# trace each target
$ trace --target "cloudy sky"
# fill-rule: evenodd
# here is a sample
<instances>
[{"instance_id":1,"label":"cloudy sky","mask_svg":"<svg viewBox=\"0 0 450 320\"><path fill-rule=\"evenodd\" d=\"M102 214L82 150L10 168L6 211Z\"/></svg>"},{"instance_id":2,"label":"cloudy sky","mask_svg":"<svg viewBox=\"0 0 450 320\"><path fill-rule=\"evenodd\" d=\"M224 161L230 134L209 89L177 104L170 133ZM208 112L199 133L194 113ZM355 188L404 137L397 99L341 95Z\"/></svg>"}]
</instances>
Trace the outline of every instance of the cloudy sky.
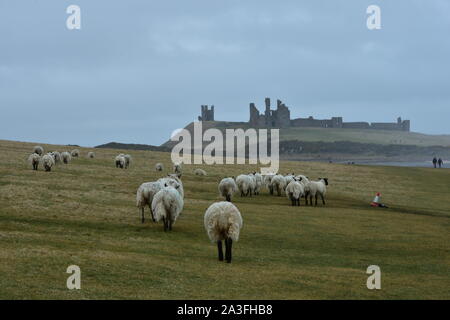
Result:
<instances>
[{"instance_id":1,"label":"cloudy sky","mask_svg":"<svg viewBox=\"0 0 450 320\"><path fill-rule=\"evenodd\" d=\"M397 116L412 120L412 131L434 134L450 134L450 1L446 0L306 0L279 1L247 0L123 0L119 1L103 0L34 0L24 1L0 0L0 139L92 146L111 141L159 145L168 139L172 131L197 118L201 104L215 104L217 120L247 121L249 117L248 104L253 101L262 110L265 96L282 100L290 107L292 117L328 118L332 116L343 116L345 121L394 121ZM371 3L381 6L382 30L369 31L366 26L366 9ZM71 3L81 7L81 30L67 30L66 25L66 9Z\"/></svg>"}]
</instances>

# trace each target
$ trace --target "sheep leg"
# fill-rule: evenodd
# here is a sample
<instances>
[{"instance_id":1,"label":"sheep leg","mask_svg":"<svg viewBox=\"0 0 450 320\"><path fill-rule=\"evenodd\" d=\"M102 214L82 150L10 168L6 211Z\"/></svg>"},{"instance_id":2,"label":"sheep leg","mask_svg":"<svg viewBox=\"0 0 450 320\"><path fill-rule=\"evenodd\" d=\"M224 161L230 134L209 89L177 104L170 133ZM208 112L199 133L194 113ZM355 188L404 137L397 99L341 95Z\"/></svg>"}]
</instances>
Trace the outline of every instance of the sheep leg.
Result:
<instances>
[{"instance_id":1,"label":"sheep leg","mask_svg":"<svg viewBox=\"0 0 450 320\"><path fill-rule=\"evenodd\" d=\"M163 217L164 228L164 232L168 231L167 230L167 221L165 217Z\"/></svg>"},{"instance_id":2,"label":"sheep leg","mask_svg":"<svg viewBox=\"0 0 450 320\"><path fill-rule=\"evenodd\" d=\"M172 219L169 218L168 221L168 230L171 231L172 231L172 226L173 222Z\"/></svg>"},{"instance_id":3,"label":"sheep leg","mask_svg":"<svg viewBox=\"0 0 450 320\"><path fill-rule=\"evenodd\" d=\"M226 259L227 263L231 263L232 257L232 240L231 238L227 238L225 241L226 249Z\"/></svg>"},{"instance_id":4,"label":"sheep leg","mask_svg":"<svg viewBox=\"0 0 450 320\"><path fill-rule=\"evenodd\" d=\"M156 222L154 216L152 209L150 204L149 203L150 214L151 212L151 217L153 222Z\"/></svg>"},{"instance_id":5,"label":"sheep leg","mask_svg":"<svg viewBox=\"0 0 450 320\"><path fill-rule=\"evenodd\" d=\"M231 202L231 198L230 195L226 195L226 201Z\"/></svg>"},{"instance_id":6,"label":"sheep leg","mask_svg":"<svg viewBox=\"0 0 450 320\"><path fill-rule=\"evenodd\" d=\"M223 258L222 242L223 241L219 240L217 241L218 253L218 257L219 261L223 261L224 257Z\"/></svg>"},{"instance_id":7,"label":"sheep leg","mask_svg":"<svg viewBox=\"0 0 450 320\"><path fill-rule=\"evenodd\" d=\"M324 197L321 193L320 195L323 203L324 206L325 204L325 202Z\"/></svg>"},{"instance_id":8,"label":"sheep leg","mask_svg":"<svg viewBox=\"0 0 450 320\"><path fill-rule=\"evenodd\" d=\"M300 206L300 198L299 198L295 201L297 201L297 206Z\"/></svg>"},{"instance_id":9,"label":"sheep leg","mask_svg":"<svg viewBox=\"0 0 450 320\"><path fill-rule=\"evenodd\" d=\"M144 207L142 207L141 210L141 223L144 223L145 220L144 215Z\"/></svg>"},{"instance_id":10,"label":"sheep leg","mask_svg":"<svg viewBox=\"0 0 450 320\"><path fill-rule=\"evenodd\" d=\"M309 197L310 203L309 201L310 205L311 207L313 204L313 199L312 201L313 197L311 193Z\"/></svg>"},{"instance_id":11,"label":"sheep leg","mask_svg":"<svg viewBox=\"0 0 450 320\"><path fill-rule=\"evenodd\" d=\"M269 187L270 196L271 195L273 195L273 187Z\"/></svg>"},{"instance_id":12,"label":"sheep leg","mask_svg":"<svg viewBox=\"0 0 450 320\"><path fill-rule=\"evenodd\" d=\"M318 197L316 193L315 198L315 206L317 206L317 203Z\"/></svg>"}]
</instances>

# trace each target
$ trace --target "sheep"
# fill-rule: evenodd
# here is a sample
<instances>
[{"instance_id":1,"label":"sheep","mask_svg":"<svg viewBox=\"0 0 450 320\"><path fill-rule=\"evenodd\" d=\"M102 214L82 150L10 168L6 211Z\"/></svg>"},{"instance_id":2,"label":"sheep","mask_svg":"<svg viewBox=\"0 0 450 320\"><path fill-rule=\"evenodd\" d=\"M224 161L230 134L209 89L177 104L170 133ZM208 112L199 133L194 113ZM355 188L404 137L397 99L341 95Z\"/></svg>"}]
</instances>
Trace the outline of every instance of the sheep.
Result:
<instances>
[{"instance_id":1,"label":"sheep","mask_svg":"<svg viewBox=\"0 0 450 320\"><path fill-rule=\"evenodd\" d=\"M163 188L155 194L152 203L152 208L153 216L156 222L163 220L164 226L164 231L172 231L172 226L176 221L182 210L184 205L183 199L177 189L181 185L177 184L175 187L169 186L166 182Z\"/></svg>"},{"instance_id":2,"label":"sheep","mask_svg":"<svg viewBox=\"0 0 450 320\"><path fill-rule=\"evenodd\" d=\"M145 206L149 205L150 212L152 217L152 221L155 222L151 205L155 194L163 188L164 184L176 188L182 198L184 197L182 183L171 177L166 178L162 178L157 181L151 182L146 182L141 184L137 191L136 196L136 205L141 212L141 222L144 223L145 221L144 210Z\"/></svg>"},{"instance_id":3,"label":"sheep","mask_svg":"<svg viewBox=\"0 0 450 320\"><path fill-rule=\"evenodd\" d=\"M92 159L93 158L95 157L95 153L91 151L92 152L88 152L87 157Z\"/></svg>"},{"instance_id":4,"label":"sheep","mask_svg":"<svg viewBox=\"0 0 450 320\"><path fill-rule=\"evenodd\" d=\"M173 170L175 174L181 174L182 172L182 163L175 163L173 166Z\"/></svg>"},{"instance_id":5,"label":"sheep","mask_svg":"<svg viewBox=\"0 0 450 320\"><path fill-rule=\"evenodd\" d=\"M125 167L126 169L130 166L132 158L131 157L129 154L126 154L123 156L125 160Z\"/></svg>"},{"instance_id":6,"label":"sheep","mask_svg":"<svg viewBox=\"0 0 450 320\"><path fill-rule=\"evenodd\" d=\"M35 153L39 155L40 156L42 156L44 154L44 150L43 147L39 146L35 146L33 149L33 153Z\"/></svg>"},{"instance_id":7,"label":"sheep","mask_svg":"<svg viewBox=\"0 0 450 320\"><path fill-rule=\"evenodd\" d=\"M231 198L233 195L238 189L238 188L235 182L234 177L229 177L221 180L218 187L219 192L221 196L225 197L226 201L231 202Z\"/></svg>"},{"instance_id":8,"label":"sheep","mask_svg":"<svg viewBox=\"0 0 450 320\"><path fill-rule=\"evenodd\" d=\"M163 171L164 169L164 165L161 163L157 163L155 166L155 170L158 171Z\"/></svg>"},{"instance_id":9,"label":"sheep","mask_svg":"<svg viewBox=\"0 0 450 320\"><path fill-rule=\"evenodd\" d=\"M115 157L115 162L116 168L121 168L121 169L125 168L126 162L126 160L124 156L120 155L119 155Z\"/></svg>"},{"instance_id":10,"label":"sheep","mask_svg":"<svg viewBox=\"0 0 450 320\"><path fill-rule=\"evenodd\" d=\"M177 189L183 199L184 197L184 191L183 184L181 180L181 174L168 174L167 177L162 178L157 181L161 181L159 182L164 183L167 181L174 180L179 184L179 188L177 188Z\"/></svg>"},{"instance_id":11,"label":"sheep","mask_svg":"<svg viewBox=\"0 0 450 320\"><path fill-rule=\"evenodd\" d=\"M61 158L64 164L68 164L71 160L72 158L70 153L68 152L62 152L61 154Z\"/></svg>"},{"instance_id":12,"label":"sheep","mask_svg":"<svg viewBox=\"0 0 450 320\"><path fill-rule=\"evenodd\" d=\"M37 153L33 153L28 157L28 161L32 166L33 170L38 170L38 166L41 159L39 155Z\"/></svg>"},{"instance_id":13,"label":"sheep","mask_svg":"<svg viewBox=\"0 0 450 320\"><path fill-rule=\"evenodd\" d=\"M232 257L232 245L233 241L238 242L240 231L243 225L243 221L240 213L236 206L230 202L223 201L214 203L206 210L204 217L204 223L205 229L209 238L213 243L217 243L219 262L224 260L222 248L222 240L225 240L225 258L227 263L231 263Z\"/></svg>"},{"instance_id":14,"label":"sheep","mask_svg":"<svg viewBox=\"0 0 450 320\"><path fill-rule=\"evenodd\" d=\"M42 164L46 172L47 170L47 172L51 171L52 166L55 164L53 157L49 154L47 154L42 157Z\"/></svg>"},{"instance_id":15,"label":"sheep","mask_svg":"<svg viewBox=\"0 0 450 320\"><path fill-rule=\"evenodd\" d=\"M292 201L292 206L296 206L296 205L300 206L300 199L304 194L304 186L300 182L296 180L293 180L287 185L286 190L286 195L288 199Z\"/></svg>"},{"instance_id":16,"label":"sheep","mask_svg":"<svg viewBox=\"0 0 450 320\"><path fill-rule=\"evenodd\" d=\"M274 176L271 181L272 188L274 192L276 191L278 196L281 196L281 191L284 191L286 186L286 181L284 176L278 174Z\"/></svg>"},{"instance_id":17,"label":"sheep","mask_svg":"<svg viewBox=\"0 0 450 320\"><path fill-rule=\"evenodd\" d=\"M307 198L309 195L310 199L310 204L312 207L312 199L314 196L315 200L315 206L317 206L317 197L319 194L322 200L324 206L325 202L324 198L326 193L326 187L328 184L328 178L319 178L319 181L310 181L307 185L305 197L306 201L306 205L307 203Z\"/></svg>"},{"instance_id":18,"label":"sheep","mask_svg":"<svg viewBox=\"0 0 450 320\"><path fill-rule=\"evenodd\" d=\"M79 151L78 149L75 149L71 151L71 156L74 157L78 157L80 152Z\"/></svg>"},{"instance_id":19,"label":"sheep","mask_svg":"<svg viewBox=\"0 0 450 320\"><path fill-rule=\"evenodd\" d=\"M54 152L50 152L50 153L52 156L54 160L55 164L61 163L62 159L61 158L61 154L57 151L52 151Z\"/></svg>"},{"instance_id":20,"label":"sheep","mask_svg":"<svg viewBox=\"0 0 450 320\"><path fill-rule=\"evenodd\" d=\"M207 174L205 170L197 168L197 169L194 170L194 174L200 176L206 176Z\"/></svg>"},{"instance_id":21,"label":"sheep","mask_svg":"<svg viewBox=\"0 0 450 320\"><path fill-rule=\"evenodd\" d=\"M239 175L236 179L236 184L238 188L241 193L241 197L246 196L252 196L252 192L254 187L254 180L248 175L247 175L241 174L243 175Z\"/></svg>"},{"instance_id":22,"label":"sheep","mask_svg":"<svg viewBox=\"0 0 450 320\"><path fill-rule=\"evenodd\" d=\"M292 173L293 174L288 174L284 176L285 180L285 185L287 188L287 186L290 182L294 181L294 174Z\"/></svg>"},{"instance_id":23,"label":"sheep","mask_svg":"<svg viewBox=\"0 0 450 320\"><path fill-rule=\"evenodd\" d=\"M264 176L264 184L269 191L270 195L273 195L273 187L271 183L271 181L274 176L273 174L269 174Z\"/></svg>"},{"instance_id":24,"label":"sheep","mask_svg":"<svg viewBox=\"0 0 450 320\"><path fill-rule=\"evenodd\" d=\"M256 172L254 172L250 175L253 175L255 183L254 193L255 195L259 195L261 188L263 184L263 178L261 174Z\"/></svg>"}]
</instances>

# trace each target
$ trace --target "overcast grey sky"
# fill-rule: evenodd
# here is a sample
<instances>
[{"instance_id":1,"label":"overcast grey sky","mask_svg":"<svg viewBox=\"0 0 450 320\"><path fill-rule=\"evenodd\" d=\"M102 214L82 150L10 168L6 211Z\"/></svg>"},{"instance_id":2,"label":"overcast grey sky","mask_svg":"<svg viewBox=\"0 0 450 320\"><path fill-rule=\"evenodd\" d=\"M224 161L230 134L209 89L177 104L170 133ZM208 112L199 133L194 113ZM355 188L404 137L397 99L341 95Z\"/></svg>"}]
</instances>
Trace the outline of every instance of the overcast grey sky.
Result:
<instances>
[{"instance_id":1,"label":"overcast grey sky","mask_svg":"<svg viewBox=\"0 0 450 320\"><path fill-rule=\"evenodd\" d=\"M92 146L111 141L159 145L169 138L172 131L197 118L201 104L215 104L217 120L247 121L249 117L248 104L254 101L262 111L265 97L282 100L290 107L292 117L328 118L332 116L343 116L345 121L394 121L397 116L412 120L412 131L436 134L450 134L450 1L446 0L310 0L306 1L220 0L124 0L120 1L82 0L34 0L24 1L0 0L0 139ZM371 3L381 6L382 30L369 31L366 26L366 9ZM67 30L66 25L66 9L71 3L81 6L81 30Z\"/></svg>"}]
</instances>

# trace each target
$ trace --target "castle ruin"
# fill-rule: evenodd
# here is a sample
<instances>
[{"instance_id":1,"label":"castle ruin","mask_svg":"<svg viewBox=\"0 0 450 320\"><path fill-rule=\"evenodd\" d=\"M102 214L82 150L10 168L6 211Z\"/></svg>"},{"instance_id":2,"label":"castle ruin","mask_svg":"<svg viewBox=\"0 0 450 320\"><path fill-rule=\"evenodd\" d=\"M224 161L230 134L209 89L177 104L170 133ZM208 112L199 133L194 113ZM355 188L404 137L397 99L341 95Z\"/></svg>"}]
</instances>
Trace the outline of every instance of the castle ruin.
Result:
<instances>
[{"instance_id":1,"label":"castle ruin","mask_svg":"<svg viewBox=\"0 0 450 320\"><path fill-rule=\"evenodd\" d=\"M250 103L249 107L250 115L249 124L253 127L278 128L297 127L310 127L333 128L369 129L382 130L404 131L409 132L410 130L410 120L402 120L400 116L397 118L397 122L388 123L380 122L344 122L342 117L333 117L330 119L315 119L311 116L307 118L301 118L291 119L289 109L281 100L277 100L277 106L275 110L271 110L271 105L270 98L265 98L265 110L263 114L261 114L254 103ZM214 121L214 106L211 106L211 110L208 110L208 106L201 105L201 116L198 117L199 121Z\"/></svg>"}]
</instances>

